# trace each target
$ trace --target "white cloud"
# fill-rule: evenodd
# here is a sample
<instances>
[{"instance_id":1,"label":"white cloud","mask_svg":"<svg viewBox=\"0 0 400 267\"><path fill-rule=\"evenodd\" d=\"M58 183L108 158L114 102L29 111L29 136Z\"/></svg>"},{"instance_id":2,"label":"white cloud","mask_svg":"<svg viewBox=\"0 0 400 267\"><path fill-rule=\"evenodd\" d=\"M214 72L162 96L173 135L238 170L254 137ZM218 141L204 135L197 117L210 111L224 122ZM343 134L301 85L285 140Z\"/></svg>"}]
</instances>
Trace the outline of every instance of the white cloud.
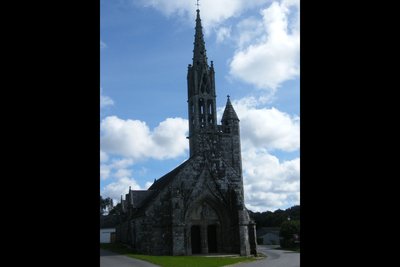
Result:
<instances>
[{"instance_id":1,"label":"white cloud","mask_svg":"<svg viewBox=\"0 0 400 267\"><path fill-rule=\"evenodd\" d=\"M221 43L226 39L230 37L231 32L231 28L226 27L222 27L217 30L216 31L217 39L217 43Z\"/></svg>"},{"instance_id":2,"label":"white cloud","mask_svg":"<svg viewBox=\"0 0 400 267\"><path fill-rule=\"evenodd\" d=\"M104 42L100 40L100 49L103 49L107 47L107 46Z\"/></svg>"},{"instance_id":3,"label":"white cloud","mask_svg":"<svg viewBox=\"0 0 400 267\"><path fill-rule=\"evenodd\" d=\"M133 163L133 160L128 158L124 158L120 159L114 159L111 165L114 168L118 169L122 169L130 167Z\"/></svg>"},{"instance_id":4,"label":"white cloud","mask_svg":"<svg viewBox=\"0 0 400 267\"><path fill-rule=\"evenodd\" d=\"M110 97L101 95L100 98L100 107L103 108L107 106L111 106L115 103L114 102Z\"/></svg>"},{"instance_id":5,"label":"white cloud","mask_svg":"<svg viewBox=\"0 0 400 267\"><path fill-rule=\"evenodd\" d=\"M247 208L253 211L263 211L268 210L272 211L278 209L300 204L300 159L296 158L288 161L280 162L278 158L268 153L266 149L258 149L253 148L242 151L245 197L245 201Z\"/></svg>"},{"instance_id":6,"label":"white cloud","mask_svg":"<svg viewBox=\"0 0 400 267\"><path fill-rule=\"evenodd\" d=\"M100 150L100 162L105 162L107 161L109 157L108 157L107 153L103 152L105 151Z\"/></svg>"},{"instance_id":7,"label":"white cloud","mask_svg":"<svg viewBox=\"0 0 400 267\"><path fill-rule=\"evenodd\" d=\"M127 158L123 158L117 159L113 158L110 163L106 164L105 163L100 166L101 179L104 180L108 179L112 181L102 188L101 193L102 197L108 197L112 198L115 204L120 202L120 197L122 194L125 200L125 194L128 193L129 187L130 185L132 190L142 190L147 189L149 182L146 183L146 187L143 189L133 177L131 168L134 163L133 159Z\"/></svg>"},{"instance_id":8,"label":"white cloud","mask_svg":"<svg viewBox=\"0 0 400 267\"><path fill-rule=\"evenodd\" d=\"M250 17L242 20L237 24L236 28L239 34L237 38L237 45L241 48L252 43L257 43L261 40L257 39L263 36L264 30L262 21L254 17Z\"/></svg>"},{"instance_id":9,"label":"white cloud","mask_svg":"<svg viewBox=\"0 0 400 267\"><path fill-rule=\"evenodd\" d=\"M137 183L135 179L127 177L122 177L111 183L105 186L102 191L101 194L104 198L109 197L113 199L114 205L115 205L120 202L121 195L123 195L123 199L125 199L125 195L126 193L127 195L130 185L132 190L140 190L142 189Z\"/></svg>"},{"instance_id":10,"label":"white cloud","mask_svg":"<svg viewBox=\"0 0 400 267\"><path fill-rule=\"evenodd\" d=\"M241 139L242 149L254 147L265 148L272 152L275 149L290 152L299 149L300 145L300 120L299 116L292 116L275 108L259 108L258 106L265 103L268 99L262 97L258 98L252 97L246 97L241 99L232 101L232 104L240 120ZM222 113L225 107L218 108L219 118Z\"/></svg>"},{"instance_id":11,"label":"white cloud","mask_svg":"<svg viewBox=\"0 0 400 267\"><path fill-rule=\"evenodd\" d=\"M124 158L122 159L113 159L111 163L106 164L104 160L100 167L100 177L103 181L104 180L111 178L120 178L126 176L130 176L131 174L131 170L129 170L129 167L133 164L133 160L131 159Z\"/></svg>"},{"instance_id":12,"label":"white cloud","mask_svg":"<svg viewBox=\"0 0 400 267\"><path fill-rule=\"evenodd\" d=\"M200 3L201 16L202 20L202 24L206 32L212 27L215 27L232 17L239 15L246 10L257 7L269 1L267 0L254 0L250 1L246 0L202 0ZM193 20L195 16L195 10L197 9L195 1L181 0L141 0L141 3L145 6L154 8L167 16L176 15Z\"/></svg>"},{"instance_id":13,"label":"white cloud","mask_svg":"<svg viewBox=\"0 0 400 267\"><path fill-rule=\"evenodd\" d=\"M241 128L242 138L245 146L247 142L251 142L251 145L265 147L271 150L274 149L278 149L286 151L293 151L298 149L300 145L299 121L299 117L290 117L289 115L274 108L267 109L266 107L261 109L249 109L242 113L239 113L242 119Z\"/></svg>"},{"instance_id":14,"label":"white cloud","mask_svg":"<svg viewBox=\"0 0 400 267\"><path fill-rule=\"evenodd\" d=\"M115 172L114 176L117 178L121 178L131 176L132 172L131 170L127 169L119 169Z\"/></svg>"},{"instance_id":15,"label":"white cloud","mask_svg":"<svg viewBox=\"0 0 400 267\"><path fill-rule=\"evenodd\" d=\"M103 90L104 89L100 88L100 108L104 108L105 107L114 105L114 102L110 97L103 95Z\"/></svg>"},{"instance_id":16,"label":"white cloud","mask_svg":"<svg viewBox=\"0 0 400 267\"><path fill-rule=\"evenodd\" d=\"M151 132L149 128L145 122L137 120L124 120L114 116L109 116L102 120L101 125L101 146L103 151L137 160L146 158L163 159L173 158L184 155L188 148L188 142L186 138L188 130L188 120L180 118L168 118L162 122Z\"/></svg>"},{"instance_id":17,"label":"white cloud","mask_svg":"<svg viewBox=\"0 0 400 267\"><path fill-rule=\"evenodd\" d=\"M101 164L100 167L100 178L103 180L105 180L109 178L110 176L111 170L110 166L105 164Z\"/></svg>"},{"instance_id":18,"label":"white cloud","mask_svg":"<svg viewBox=\"0 0 400 267\"><path fill-rule=\"evenodd\" d=\"M230 74L235 77L260 88L275 91L282 82L295 78L299 75L299 57L300 45L299 22L299 6L298 1L291 1L273 2L268 8L261 10L262 20L258 22L253 18L247 18L238 24L239 36L237 41L239 49L236 51L230 64Z\"/></svg>"}]
</instances>

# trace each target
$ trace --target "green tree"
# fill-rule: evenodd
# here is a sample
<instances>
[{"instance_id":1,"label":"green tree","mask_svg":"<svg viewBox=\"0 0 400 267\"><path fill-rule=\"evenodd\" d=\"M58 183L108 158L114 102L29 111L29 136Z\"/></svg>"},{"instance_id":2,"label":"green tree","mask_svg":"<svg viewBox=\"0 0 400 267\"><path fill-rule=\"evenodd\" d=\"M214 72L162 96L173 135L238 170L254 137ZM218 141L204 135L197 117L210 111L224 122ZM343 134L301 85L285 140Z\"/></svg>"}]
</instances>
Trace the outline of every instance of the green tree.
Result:
<instances>
[{"instance_id":1,"label":"green tree","mask_svg":"<svg viewBox=\"0 0 400 267\"><path fill-rule=\"evenodd\" d=\"M122 213L122 208L121 203L118 203L117 205L112 208L109 212L109 215L121 215Z\"/></svg>"},{"instance_id":2,"label":"green tree","mask_svg":"<svg viewBox=\"0 0 400 267\"><path fill-rule=\"evenodd\" d=\"M108 197L104 199L100 194L100 215L104 214L105 211L110 211L113 207L113 200L109 197Z\"/></svg>"},{"instance_id":3,"label":"green tree","mask_svg":"<svg viewBox=\"0 0 400 267\"><path fill-rule=\"evenodd\" d=\"M293 206L285 210L288 216L293 220L300 220L300 206L298 205L294 206Z\"/></svg>"},{"instance_id":4,"label":"green tree","mask_svg":"<svg viewBox=\"0 0 400 267\"><path fill-rule=\"evenodd\" d=\"M257 228L258 229L262 227L280 227L281 224L289 217L293 220L300 220L300 207L299 205L295 205L285 210L278 209L273 212L269 211L261 212L263 213L257 212L253 212L249 210L250 217L256 222Z\"/></svg>"},{"instance_id":5,"label":"green tree","mask_svg":"<svg viewBox=\"0 0 400 267\"><path fill-rule=\"evenodd\" d=\"M281 226L280 231L281 243L280 241L281 248L294 248L299 245L300 237L300 221L298 220L288 220L284 222L283 222Z\"/></svg>"}]
</instances>

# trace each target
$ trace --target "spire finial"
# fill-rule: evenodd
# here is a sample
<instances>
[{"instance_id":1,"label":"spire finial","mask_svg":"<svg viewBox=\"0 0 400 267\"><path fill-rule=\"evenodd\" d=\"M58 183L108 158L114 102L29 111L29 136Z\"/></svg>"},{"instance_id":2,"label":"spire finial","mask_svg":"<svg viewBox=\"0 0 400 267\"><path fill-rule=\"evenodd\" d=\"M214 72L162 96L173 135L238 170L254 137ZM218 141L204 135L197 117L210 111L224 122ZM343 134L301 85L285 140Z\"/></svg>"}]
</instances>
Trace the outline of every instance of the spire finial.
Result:
<instances>
[{"instance_id":1,"label":"spire finial","mask_svg":"<svg viewBox=\"0 0 400 267\"><path fill-rule=\"evenodd\" d=\"M230 95L228 93L227 97L229 101L230 99Z\"/></svg>"},{"instance_id":2,"label":"spire finial","mask_svg":"<svg viewBox=\"0 0 400 267\"><path fill-rule=\"evenodd\" d=\"M196 3L197 7L197 10L199 10L199 0L197 0L197 5Z\"/></svg>"},{"instance_id":3,"label":"spire finial","mask_svg":"<svg viewBox=\"0 0 400 267\"><path fill-rule=\"evenodd\" d=\"M198 9L197 8L196 13L197 13L196 18L195 37L193 55L193 66L198 66L201 64L207 64L207 59L205 45L201 22L200 14L200 10ZM197 3L198 5L198 0Z\"/></svg>"}]
</instances>

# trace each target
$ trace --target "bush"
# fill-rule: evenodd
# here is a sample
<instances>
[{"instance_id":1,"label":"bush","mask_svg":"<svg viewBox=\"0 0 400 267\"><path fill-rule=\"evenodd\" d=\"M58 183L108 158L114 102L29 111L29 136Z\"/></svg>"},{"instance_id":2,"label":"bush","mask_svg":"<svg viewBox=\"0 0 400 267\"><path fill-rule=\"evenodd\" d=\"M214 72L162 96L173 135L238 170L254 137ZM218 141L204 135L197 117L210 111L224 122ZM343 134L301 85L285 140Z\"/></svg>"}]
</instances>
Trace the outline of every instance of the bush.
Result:
<instances>
[{"instance_id":1,"label":"bush","mask_svg":"<svg viewBox=\"0 0 400 267\"><path fill-rule=\"evenodd\" d=\"M299 246L300 236L300 221L298 220L294 220L290 221L286 221L282 223L280 230L280 244L281 248L294 248L298 246Z\"/></svg>"}]
</instances>

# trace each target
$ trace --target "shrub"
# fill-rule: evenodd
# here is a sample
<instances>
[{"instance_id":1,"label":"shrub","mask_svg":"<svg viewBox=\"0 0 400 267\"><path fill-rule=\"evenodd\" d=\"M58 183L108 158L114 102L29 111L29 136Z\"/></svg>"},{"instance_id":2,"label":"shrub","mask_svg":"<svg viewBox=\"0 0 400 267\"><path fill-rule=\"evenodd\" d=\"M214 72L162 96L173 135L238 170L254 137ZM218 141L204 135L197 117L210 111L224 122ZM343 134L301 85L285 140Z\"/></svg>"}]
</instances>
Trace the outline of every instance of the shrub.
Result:
<instances>
[{"instance_id":1,"label":"shrub","mask_svg":"<svg viewBox=\"0 0 400 267\"><path fill-rule=\"evenodd\" d=\"M298 220L294 220L290 221L286 221L282 223L280 230L280 244L281 248L294 248L298 246L299 245L300 237L300 221Z\"/></svg>"}]
</instances>

